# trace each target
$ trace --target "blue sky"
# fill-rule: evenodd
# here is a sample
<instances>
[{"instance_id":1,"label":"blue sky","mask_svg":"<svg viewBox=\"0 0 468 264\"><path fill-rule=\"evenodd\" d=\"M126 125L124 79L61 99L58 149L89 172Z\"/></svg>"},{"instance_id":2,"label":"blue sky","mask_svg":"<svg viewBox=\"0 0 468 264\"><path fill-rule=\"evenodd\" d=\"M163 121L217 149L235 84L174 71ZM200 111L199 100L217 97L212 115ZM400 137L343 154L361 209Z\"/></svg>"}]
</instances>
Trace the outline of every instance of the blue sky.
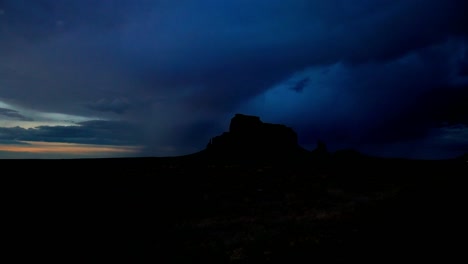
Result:
<instances>
[{"instance_id":1,"label":"blue sky","mask_svg":"<svg viewBox=\"0 0 468 264\"><path fill-rule=\"evenodd\" d=\"M456 0L355 0L292 0L288 1L272 0L197 0L166 1L122 0L105 1L91 0L0 0L0 158L53 158L139 156L171 156L191 153L203 149L210 138L228 129L229 120L236 113L259 115L263 121L286 124L298 132L300 144L311 150L318 139L325 141L331 149L354 148L373 155L400 156L415 158L443 158L456 156L468 151L468 31L463 25L468 23L466 1Z\"/></svg>"}]
</instances>

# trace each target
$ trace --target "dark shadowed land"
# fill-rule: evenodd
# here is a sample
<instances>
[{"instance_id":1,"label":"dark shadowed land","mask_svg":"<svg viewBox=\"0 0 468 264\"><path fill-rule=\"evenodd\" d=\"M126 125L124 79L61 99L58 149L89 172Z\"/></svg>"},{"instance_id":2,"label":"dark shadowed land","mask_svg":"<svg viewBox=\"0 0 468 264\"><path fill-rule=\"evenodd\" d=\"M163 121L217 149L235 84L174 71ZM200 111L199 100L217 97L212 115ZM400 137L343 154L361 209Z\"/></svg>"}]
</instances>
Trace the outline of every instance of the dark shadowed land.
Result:
<instances>
[{"instance_id":1,"label":"dark shadowed land","mask_svg":"<svg viewBox=\"0 0 468 264\"><path fill-rule=\"evenodd\" d=\"M18 262L24 260L93 263L114 262L137 263L311 263L347 263L354 261L369 263L392 263L408 261L428 261L451 262L465 256L466 250L464 244L466 220L464 216L468 162L467 156L446 160L425 160L389 159L366 156L350 150L328 153L324 143L319 143L316 150L311 152L298 147L295 132L282 125L265 124L253 117L239 115L232 119L230 131L212 139L205 150L188 156L168 158L131 158L64 160L0 160L3 171L1 183L4 200L3 225L7 241L5 251L11 253Z\"/></svg>"}]
</instances>

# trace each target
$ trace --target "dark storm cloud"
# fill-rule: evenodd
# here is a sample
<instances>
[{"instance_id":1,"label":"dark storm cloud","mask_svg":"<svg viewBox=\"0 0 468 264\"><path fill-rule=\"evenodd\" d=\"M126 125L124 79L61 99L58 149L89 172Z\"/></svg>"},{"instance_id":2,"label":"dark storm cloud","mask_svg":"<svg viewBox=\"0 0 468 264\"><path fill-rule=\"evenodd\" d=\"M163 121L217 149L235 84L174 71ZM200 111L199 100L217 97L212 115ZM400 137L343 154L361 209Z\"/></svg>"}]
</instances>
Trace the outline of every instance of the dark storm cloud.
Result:
<instances>
[{"instance_id":1,"label":"dark storm cloud","mask_svg":"<svg viewBox=\"0 0 468 264\"><path fill-rule=\"evenodd\" d=\"M112 69L105 68L105 64L124 63L129 67L127 74L143 75L145 82L138 81L140 89L164 91L189 87L198 87L187 103L193 103L195 108L204 106L211 110L226 107L231 108L246 97L258 94L293 72L307 66L330 63L344 60L356 62L394 58L418 48L444 39L448 36L460 33L463 20L463 1L354 1L295 1L279 1L183 1L175 3L164 1L143 2L115 1L105 4L101 1L72 2L71 6L50 1L6 1L17 9L5 8L5 14L19 12L18 17L31 17L21 12L31 12L35 15L19 24L30 25L40 17L45 20L63 13L78 26L59 34L59 39L45 45L59 45L58 49L53 49L48 52L76 53L68 56L68 60L57 61L61 66L51 63L52 71L61 71L53 68L64 66L79 71L62 77L67 81L55 81L57 85L69 89L90 91L108 75L114 75ZM89 30L102 24L114 24L106 20L114 21L118 26L112 31L101 31L97 34ZM82 69L91 63L102 73L88 73ZM146 15L136 15L132 10L149 5ZM95 57L94 49L107 50L103 56ZM68 81L76 78L80 79L75 89ZM115 86L118 82L108 81L104 86ZM96 66L99 61L104 61L104 65ZM127 76L131 82L136 76ZM47 83L40 86L55 86ZM41 46L41 53L47 51ZM101 91L107 89L99 85Z\"/></svg>"},{"instance_id":2,"label":"dark storm cloud","mask_svg":"<svg viewBox=\"0 0 468 264\"><path fill-rule=\"evenodd\" d=\"M19 113L18 111L10 109L2 108L0 108L0 119L2 115L3 116L11 119L23 121L33 121L33 119L27 117Z\"/></svg>"},{"instance_id":3,"label":"dark storm cloud","mask_svg":"<svg viewBox=\"0 0 468 264\"><path fill-rule=\"evenodd\" d=\"M391 61L381 62L372 62L356 65L341 63L325 67L312 67L296 74L263 95L258 97L244 108L274 122L283 122L295 127L298 132L301 143L313 147L316 140L321 139L342 146L358 148L368 144L381 145L413 141L430 138L442 142L433 134L434 128L441 133L446 133L445 127L457 124L465 124L468 119L468 82L455 84L451 81L459 77L458 64L459 53L464 51L465 44L457 40L452 40L441 44L423 48ZM300 95L289 88L291 80L295 80L308 77L310 82ZM278 110L272 111L275 106Z\"/></svg>"},{"instance_id":4,"label":"dark storm cloud","mask_svg":"<svg viewBox=\"0 0 468 264\"><path fill-rule=\"evenodd\" d=\"M309 81L309 78L305 78L301 80L296 83L291 89L296 92L300 93L307 85Z\"/></svg>"},{"instance_id":5,"label":"dark storm cloud","mask_svg":"<svg viewBox=\"0 0 468 264\"><path fill-rule=\"evenodd\" d=\"M232 11L245 21L234 20L232 14L206 25L196 21L190 28L175 32L173 38L181 42L173 46L164 39L157 43L166 49L168 54L178 54L169 58L176 59L167 64L169 72L155 68L150 72L156 84L160 82L169 87L178 85L185 86L195 84L202 87L190 101L194 103L194 107L208 107L208 110L221 109L225 106L231 107L244 99L262 92L290 74L307 66L327 64L342 61L361 63L369 61L391 60L415 50L444 40L449 36L462 34L460 24L464 19L462 2L418 1L374 1L365 3L344 1L315 2L295 1L284 3L274 1L269 5L255 4L256 11L241 5L244 16ZM259 12L259 18L249 17L249 10L251 14ZM229 4L219 4L222 13ZM185 77L181 79L171 77L175 75ZM234 29L222 28L228 24ZM194 14L188 13L190 19ZM186 54L187 49L193 53ZM166 57L160 56L164 62Z\"/></svg>"},{"instance_id":6,"label":"dark storm cloud","mask_svg":"<svg viewBox=\"0 0 468 264\"><path fill-rule=\"evenodd\" d=\"M432 124L453 118L458 122L465 117L462 106L451 106L452 100L462 98L466 90L462 58L466 58L466 52L454 63L447 61L453 57L449 47L445 53L431 50L448 42L466 43L468 18L466 14L468 2L460 0L437 1L433 0L362 0L358 1L338 0L310 0L164 1L106 1L0 0L0 99L31 109L111 119L116 118L135 121L150 149L157 149L162 142L172 145L193 140L193 144L202 147L207 143L201 135L218 132L218 124L228 120L234 112L248 110L241 106L250 99L269 95L275 87L310 68L333 75L333 80L325 78L322 84L317 82L317 76L298 76L288 88L296 97L286 94L278 104L265 104L263 111L268 118L275 118L278 122L295 124L300 131L312 130L342 139L386 141L423 135ZM178 131L191 131L192 123L194 132L177 138ZM302 124L312 120L318 130ZM333 71L333 65L342 65L338 71ZM288 105L284 111L279 105ZM456 82L458 91L452 89ZM407 64L401 58L410 59Z\"/></svg>"},{"instance_id":7,"label":"dark storm cloud","mask_svg":"<svg viewBox=\"0 0 468 264\"><path fill-rule=\"evenodd\" d=\"M61 33L63 31L82 26L83 21L92 25L96 28L111 28L125 23L129 14L137 10L144 11L143 6L150 1L139 1L136 5L134 1L126 0L101 1L97 0L63 1L49 0L1 0L0 6L2 21L10 26L14 26L17 35L29 40L35 40ZM11 32L7 26L0 28L5 32Z\"/></svg>"},{"instance_id":8,"label":"dark storm cloud","mask_svg":"<svg viewBox=\"0 0 468 264\"><path fill-rule=\"evenodd\" d=\"M131 106L127 98L116 98L111 100L106 98L102 98L96 102L87 104L89 108L97 111L108 112L113 112L118 114L122 114L130 108Z\"/></svg>"}]
</instances>

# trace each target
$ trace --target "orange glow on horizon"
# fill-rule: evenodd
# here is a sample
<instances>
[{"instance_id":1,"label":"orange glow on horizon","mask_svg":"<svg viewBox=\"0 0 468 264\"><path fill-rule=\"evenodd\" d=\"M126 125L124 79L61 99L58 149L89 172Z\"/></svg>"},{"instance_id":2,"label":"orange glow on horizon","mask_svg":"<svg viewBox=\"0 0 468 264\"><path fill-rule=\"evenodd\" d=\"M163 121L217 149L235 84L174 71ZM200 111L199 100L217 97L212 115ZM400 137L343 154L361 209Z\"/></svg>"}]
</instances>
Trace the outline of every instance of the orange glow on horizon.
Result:
<instances>
[{"instance_id":1,"label":"orange glow on horizon","mask_svg":"<svg viewBox=\"0 0 468 264\"><path fill-rule=\"evenodd\" d=\"M0 145L0 151L12 152L35 153L41 153L70 154L77 154L81 155L84 154L113 153L137 153L143 148L139 146L126 146L104 145L83 144L73 143L47 142L43 142L23 141L24 145Z\"/></svg>"}]
</instances>

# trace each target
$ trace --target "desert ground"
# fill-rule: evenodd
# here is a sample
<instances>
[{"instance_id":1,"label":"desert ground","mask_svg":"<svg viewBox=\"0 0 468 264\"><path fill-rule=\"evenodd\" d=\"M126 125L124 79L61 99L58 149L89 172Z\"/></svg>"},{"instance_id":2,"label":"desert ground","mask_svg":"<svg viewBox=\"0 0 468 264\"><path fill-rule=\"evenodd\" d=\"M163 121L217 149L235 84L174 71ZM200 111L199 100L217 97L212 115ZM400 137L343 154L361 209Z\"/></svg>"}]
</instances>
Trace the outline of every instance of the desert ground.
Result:
<instances>
[{"instance_id":1,"label":"desert ground","mask_svg":"<svg viewBox=\"0 0 468 264\"><path fill-rule=\"evenodd\" d=\"M268 162L213 160L194 157L54 160L0 160L0 164L4 169L1 179L4 198L2 218L6 252L11 253L16 263L27 260L69 263L298 263L347 263L354 261L369 263L391 263L407 261L436 261L451 263L467 254L464 246L466 219L464 215L468 162L465 158L435 161L388 159L361 156L351 153L340 153L323 160L288 160Z\"/></svg>"}]
</instances>

